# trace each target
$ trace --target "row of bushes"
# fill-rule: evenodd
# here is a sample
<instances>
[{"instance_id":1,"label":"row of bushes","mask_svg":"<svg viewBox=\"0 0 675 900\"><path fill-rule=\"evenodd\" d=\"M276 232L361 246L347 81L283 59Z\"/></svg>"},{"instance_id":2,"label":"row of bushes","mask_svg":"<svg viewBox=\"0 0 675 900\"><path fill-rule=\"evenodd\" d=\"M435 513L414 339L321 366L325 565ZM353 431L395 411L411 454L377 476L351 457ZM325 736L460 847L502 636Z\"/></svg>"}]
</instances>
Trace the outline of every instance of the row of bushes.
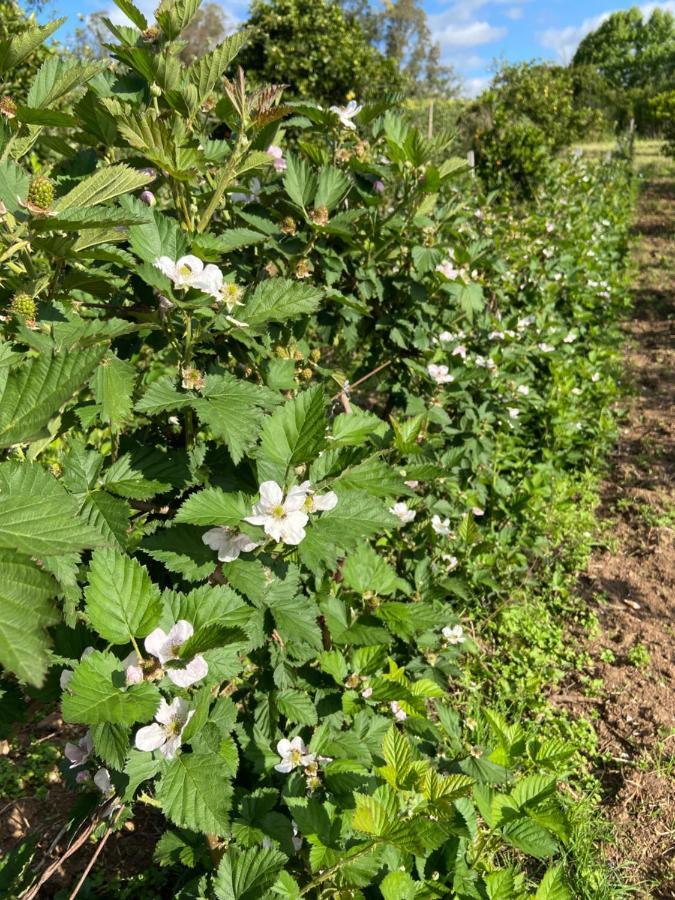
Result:
<instances>
[{"instance_id":1,"label":"row of bushes","mask_svg":"<svg viewBox=\"0 0 675 900\"><path fill-rule=\"evenodd\" d=\"M180 36L198 5L190 0L160 4L153 24L128 0L118 0L133 25L110 25L118 44L109 61L46 60L26 95L5 99L0 175L3 330L0 411L0 524L3 570L0 648L6 706L15 710L26 695L59 708L78 736L65 747L63 778L80 796L70 822L71 837L96 818L101 832L124 825L140 802L158 810L166 826L155 852L177 897L259 898L266 897L570 897L569 877L556 861L572 830L558 783L568 775L575 745L527 721L518 695L505 718L499 660L490 654L484 613L517 609L516 592L532 580L557 578L551 509L563 484L594 463L610 436L617 316L622 307L630 178L624 164L557 160L527 207L482 192L441 138L431 142L384 104L328 109L284 101L279 87L248 90L244 74L222 79L244 39L235 35L187 68L177 63ZM17 895L36 878L27 844L5 858L0 878ZM5 71L21 63L50 31L35 28L10 41L1 64Z\"/></svg>"}]
</instances>

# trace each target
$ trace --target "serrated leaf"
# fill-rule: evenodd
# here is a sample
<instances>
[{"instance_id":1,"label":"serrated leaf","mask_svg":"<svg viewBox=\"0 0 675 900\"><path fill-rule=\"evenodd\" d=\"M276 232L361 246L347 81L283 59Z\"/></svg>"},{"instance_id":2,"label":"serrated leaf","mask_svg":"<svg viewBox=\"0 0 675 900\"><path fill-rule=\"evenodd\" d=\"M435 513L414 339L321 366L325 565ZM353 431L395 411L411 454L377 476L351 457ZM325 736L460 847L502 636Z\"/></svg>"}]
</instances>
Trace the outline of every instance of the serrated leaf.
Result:
<instances>
[{"instance_id":1,"label":"serrated leaf","mask_svg":"<svg viewBox=\"0 0 675 900\"><path fill-rule=\"evenodd\" d=\"M228 37L212 51L206 54L196 61L188 68L187 75L197 89L197 105L201 105L213 89L216 83L245 44L248 38L248 31L244 29Z\"/></svg>"},{"instance_id":2,"label":"serrated leaf","mask_svg":"<svg viewBox=\"0 0 675 900\"><path fill-rule=\"evenodd\" d=\"M229 644L246 642L247 638L246 634L239 628L217 622L205 625L197 629L191 637L181 645L179 655L180 659L188 659L195 655L217 647L223 647Z\"/></svg>"},{"instance_id":3,"label":"serrated leaf","mask_svg":"<svg viewBox=\"0 0 675 900\"><path fill-rule=\"evenodd\" d=\"M55 202L54 211L60 213L66 210L88 208L101 204L123 194L137 190L149 182L152 178L148 174L134 169L123 163L98 169L95 173L84 178L70 191Z\"/></svg>"},{"instance_id":4,"label":"serrated leaf","mask_svg":"<svg viewBox=\"0 0 675 900\"><path fill-rule=\"evenodd\" d=\"M565 883L562 866L556 866L549 869L544 876L535 894L534 900L571 900L572 896Z\"/></svg>"},{"instance_id":5,"label":"serrated leaf","mask_svg":"<svg viewBox=\"0 0 675 900\"><path fill-rule=\"evenodd\" d=\"M250 499L240 492L234 493L227 493L216 487L208 487L191 495L183 504L176 515L174 522L182 522L195 525L212 526L237 526L251 510Z\"/></svg>"},{"instance_id":6,"label":"serrated leaf","mask_svg":"<svg viewBox=\"0 0 675 900\"><path fill-rule=\"evenodd\" d=\"M207 376L201 398L194 399L192 404L201 422L209 428L215 438L223 440L226 445L235 464L243 458L244 454L256 441L263 410L269 403L267 394L258 386L228 374Z\"/></svg>"},{"instance_id":7,"label":"serrated leaf","mask_svg":"<svg viewBox=\"0 0 675 900\"><path fill-rule=\"evenodd\" d=\"M149 682L127 686L121 662L110 653L95 651L84 658L75 669L66 694L62 697L62 713L65 721L91 725L105 723L129 725L150 720L158 708L161 698L158 688Z\"/></svg>"},{"instance_id":8,"label":"serrated leaf","mask_svg":"<svg viewBox=\"0 0 675 900\"><path fill-rule=\"evenodd\" d=\"M43 26L34 25L4 41L0 42L0 73L4 73L15 67L25 59L66 21L65 17L55 20Z\"/></svg>"},{"instance_id":9,"label":"serrated leaf","mask_svg":"<svg viewBox=\"0 0 675 900\"><path fill-rule=\"evenodd\" d=\"M129 749L129 730L127 726L103 722L97 725L93 725L90 729L96 755L100 757L107 766L120 771L124 769L126 757Z\"/></svg>"},{"instance_id":10,"label":"serrated leaf","mask_svg":"<svg viewBox=\"0 0 675 900\"><path fill-rule=\"evenodd\" d=\"M0 465L0 549L13 549L33 556L62 554L96 546L102 543L100 536L78 514L77 503L54 477L36 464L8 462Z\"/></svg>"},{"instance_id":11,"label":"serrated leaf","mask_svg":"<svg viewBox=\"0 0 675 900\"><path fill-rule=\"evenodd\" d=\"M213 889L218 900L261 900L272 886L287 859L284 854L274 848L250 848L242 852L233 846L223 857L219 866L217 875L213 883Z\"/></svg>"},{"instance_id":12,"label":"serrated leaf","mask_svg":"<svg viewBox=\"0 0 675 900\"><path fill-rule=\"evenodd\" d=\"M530 819L523 819L510 823L502 828L501 833L508 844L529 855L539 859L544 859L550 857L557 851L558 847L556 840L547 830Z\"/></svg>"},{"instance_id":13,"label":"serrated leaf","mask_svg":"<svg viewBox=\"0 0 675 900\"><path fill-rule=\"evenodd\" d=\"M294 153L288 153L286 157L287 166L284 178L284 186L289 197L298 207L305 209L311 202L317 188L317 179L308 164Z\"/></svg>"},{"instance_id":14,"label":"serrated leaf","mask_svg":"<svg viewBox=\"0 0 675 900\"><path fill-rule=\"evenodd\" d=\"M145 224L131 226L128 232L129 244L132 251L141 259L152 264L161 256L165 255L175 261L188 252L188 242L185 234L174 219L164 215L157 209L149 210L136 198L124 197L121 202L124 209L137 214L145 213L148 220Z\"/></svg>"},{"instance_id":15,"label":"serrated leaf","mask_svg":"<svg viewBox=\"0 0 675 900\"><path fill-rule=\"evenodd\" d=\"M342 571L344 582L351 589L359 593L373 592L381 596L387 596L398 590L404 589L408 586L398 576L395 569L387 563L373 547L366 543L362 543L347 555Z\"/></svg>"},{"instance_id":16,"label":"serrated leaf","mask_svg":"<svg viewBox=\"0 0 675 900\"><path fill-rule=\"evenodd\" d=\"M30 177L20 166L10 159L0 160L0 200L11 214L16 214L20 208L19 199L25 201L30 183Z\"/></svg>"},{"instance_id":17,"label":"serrated leaf","mask_svg":"<svg viewBox=\"0 0 675 900\"><path fill-rule=\"evenodd\" d=\"M143 396L135 405L136 411L152 415L164 412L183 409L191 404L193 397L189 394L179 392L175 386L175 379L169 376L164 376L151 384Z\"/></svg>"},{"instance_id":18,"label":"serrated leaf","mask_svg":"<svg viewBox=\"0 0 675 900\"><path fill-rule=\"evenodd\" d=\"M135 560L112 549L101 549L93 553L88 575L88 586L85 591L87 615L96 631L107 641L114 644L126 644L133 637L145 637L157 626L162 610L159 588L151 580L145 568Z\"/></svg>"},{"instance_id":19,"label":"serrated leaf","mask_svg":"<svg viewBox=\"0 0 675 900\"><path fill-rule=\"evenodd\" d=\"M329 211L344 197L351 187L351 183L348 177L340 170L334 167L325 167L320 171L316 193L314 199L314 207L318 208L324 205Z\"/></svg>"},{"instance_id":20,"label":"serrated leaf","mask_svg":"<svg viewBox=\"0 0 675 900\"><path fill-rule=\"evenodd\" d=\"M304 692L294 689L288 689L279 691L275 694L275 701L280 711L290 722L303 725L316 725L318 720L316 709L310 697Z\"/></svg>"},{"instance_id":21,"label":"serrated leaf","mask_svg":"<svg viewBox=\"0 0 675 900\"><path fill-rule=\"evenodd\" d=\"M131 800L142 783L154 777L160 769L160 759L147 752L132 749L129 753L124 769L125 774L128 776L129 780L124 797L125 800Z\"/></svg>"},{"instance_id":22,"label":"serrated leaf","mask_svg":"<svg viewBox=\"0 0 675 900\"><path fill-rule=\"evenodd\" d=\"M209 834L226 834L229 826L228 814L232 793L232 788L229 780L227 763L215 755L191 754L182 753L168 764L156 788L156 795L167 818L178 826Z\"/></svg>"},{"instance_id":23,"label":"serrated leaf","mask_svg":"<svg viewBox=\"0 0 675 900\"><path fill-rule=\"evenodd\" d=\"M4 668L16 674L18 678L39 687L49 666L48 650L50 642L45 629L59 619L50 601L58 594L58 586L51 576L37 568L28 556L7 550L0 550L0 569L2 573L0 580L0 662Z\"/></svg>"},{"instance_id":24,"label":"serrated leaf","mask_svg":"<svg viewBox=\"0 0 675 900\"><path fill-rule=\"evenodd\" d=\"M155 12L157 22L165 36L170 40L176 39L187 26L194 16L200 5L201 0L162 0Z\"/></svg>"},{"instance_id":25,"label":"serrated leaf","mask_svg":"<svg viewBox=\"0 0 675 900\"><path fill-rule=\"evenodd\" d=\"M148 28L148 23L145 16L134 4L131 0L112 0L115 4L133 23L139 30L144 31Z\"/></svg>"},{"instance_id":26,"label":"serrated leaf","mask_svg":"<svg viewBox=\"0 0 675 900\"><path fill-rule=\"evenodd\" d=\"M313 387L288 401L265 420L261 433L260 446L257 455L257 465L259 481L274 480L282 484L286 482L289 473L294 466L312 460L325 445L326 416L325 411L325 397L321 387Z\"/></svg>"},{"instance_id":27,"label":"serrated leaf","mask_svg":"<svg viewBox=\"0 0 675 900\"><path fill-rule=\"evenodd\" d=\"M193 239L192 250L203 257L216 259L223 254L264 241L268 235L246 228L233 228L225 231L219 235L203 234L196 235Z\"/></svg>"},{"instance_id":28,"label":"serrated leaf","mask_svg":"<svg viewBox=\"0 0 675 900\"><path fill-rule=\"evenodd\" d=\"M0 447L7 447L36 438L52 416L74 395L90 376L105 351L101 346L82 351L61 353L53 355L46 353L37 358L28 360L11 372L4 384L0 398Z\"/></svg>"},{"instance_id":29,"label":"serrated leaf","mask_svg":"<svg viewBox=\"0 0 675 900\"><path fill-rule=\"evenodd\" d=\"M237 311L237 319L246 322L251 328L256 329L268 322L285 322L300 315L316 311L324 292L314 285L303 284L282 278L270 278L258 284L252 294L247 297L245 305L242 310Z\"/></svg>"},{"instance_id":30,"label":"serrated leaf","mask_svg":"<svg viewBox=\"0 0 675 900\"><path fill-rule=\"evenodd\" d=\"M112 430L117 431L131 413L132 405L132 395L135 383L136 369L128 362L119 358L113 354L109 354L100 363L96 370L92 383L93 390L96 401L101 407L101 418L111 425Z\"/></svg>"}]
</instances>

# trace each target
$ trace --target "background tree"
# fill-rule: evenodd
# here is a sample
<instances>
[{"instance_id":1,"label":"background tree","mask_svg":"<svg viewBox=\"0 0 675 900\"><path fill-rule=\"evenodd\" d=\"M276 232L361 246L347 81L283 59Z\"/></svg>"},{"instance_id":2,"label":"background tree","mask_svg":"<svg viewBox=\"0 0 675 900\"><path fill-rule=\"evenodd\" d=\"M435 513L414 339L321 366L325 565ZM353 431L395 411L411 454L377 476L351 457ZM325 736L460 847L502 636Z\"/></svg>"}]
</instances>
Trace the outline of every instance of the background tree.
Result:
<instances>
[{"instance_id":1,"label":"background tree","mask_svg":"<svg viewBox=\"0 0 675 900\"><path fill-rule=\"evenodd\" d=\"M289 86L286 95L316 100L325 104L343 103L348 97L371 98L402 88L404 81L395 64L373 46L356 15L346 13L340 5L322 0L257 0L253 5L247 24L252 31L252 38L239 57L247 74L263 82L283 83Z\"/></svg>"},{"instance_id":2,"label":"background tree","mask_svg":"<svg viewBox=\"0 0 675 900\"><path fill-rule=\"evenodd\" d=\"M180 52L181 59L188 64L215 48L233 29L234 24L231 18L219 3L209 2L200 7L181 36L186 45Z\"/></svg>"},{"instance_id":3,"label":"background tree","mask_svg":"<svg viewBox=\"0 0 675 900\"><path fill-rule=\"evenodd\" d=\"M25 60L18 66L12 69L3 79L3 93L12 97L15 102L22 101L32 82L37 71L45 60L51 55L56 44L53 42L48 45L42 44ZM14 0L0 0L0 56L2 52L2 46L3 42L18 34L22 33L35 23L35 16L27 14ZM39 8L39 4L31 4L35 8Z\"/></svg>"}]
</instances>

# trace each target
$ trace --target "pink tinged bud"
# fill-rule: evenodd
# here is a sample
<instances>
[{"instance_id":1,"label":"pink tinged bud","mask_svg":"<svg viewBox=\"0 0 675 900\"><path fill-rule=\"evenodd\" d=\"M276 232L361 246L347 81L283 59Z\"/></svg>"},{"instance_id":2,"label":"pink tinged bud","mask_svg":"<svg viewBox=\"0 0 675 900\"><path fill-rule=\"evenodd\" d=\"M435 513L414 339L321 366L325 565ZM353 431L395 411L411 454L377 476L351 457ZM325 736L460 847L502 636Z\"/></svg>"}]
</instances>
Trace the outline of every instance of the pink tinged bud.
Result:
<instances>
[{"instance_id":1,"label":"pink tinged bud","mask_svg":"<svg viewBox=\"0 0 675 900\"><path fill-rule=\"evenodd\" d=\"M380 179L373 181L373 190L377 193L381 194L384 193L385 187L384 183Z\"/></svg>"},{"instance_id":2,"label":"pink tinged bud","mask_svg":"<svg viewBox=\"0 0 675 900\"><path fill-rule=\"evenodd\" d=\"M141 683L143 680L143 672L140 666L130 665L126 670L126 681L128 685Z\"/></svg>"},{"instance_id":3,"label":"pink tinged bud","mask_svg":"<svg viewBox=\"0 0 675 900\"><path fill-rule=\"evenodd\" d=\"M91 777L89 771L84 770L77 773L75 777L75 781L79 784L85 783L89 781Z\"/></svg>"},{"instance_id":4,"label":"pink tinged bud","mask_svg":"<svg viewBox=\"0 0 675 900\"><path fill-rule=\"evenodd\" d=\"M155 179L157 176L157 172L154 168L150 167L146 167L139 170L144 174L148 176L152 179Z\"/></svg>"},{"instance_id":5,"label":"pink tinged bud","mask_svg":"<svg viewBox=\"0 0 675 900\"><path fill-rule=\"evenodd\" d=\"M140 200L144 203L153 208L156 204L156 199L153 193L148 190L144 190L140 195Z\"/></svg>"}]
</instances>

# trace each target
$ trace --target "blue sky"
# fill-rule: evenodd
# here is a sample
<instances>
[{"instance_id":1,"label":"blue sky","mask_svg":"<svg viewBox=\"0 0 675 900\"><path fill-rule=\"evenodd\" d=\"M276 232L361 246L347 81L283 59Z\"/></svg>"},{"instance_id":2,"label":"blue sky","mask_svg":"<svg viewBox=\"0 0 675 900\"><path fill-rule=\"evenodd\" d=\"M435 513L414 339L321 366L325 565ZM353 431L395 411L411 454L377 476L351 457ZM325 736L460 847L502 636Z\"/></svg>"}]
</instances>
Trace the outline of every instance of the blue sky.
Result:
<instances>
[{"instance_id":1,"label":"blue sky","mask_svg":"<svg viewBox=\"0 0 675 900\"><path fill-rule=\"evenodd\" d=\"M434 36L441 46L444 60L454 65L464 80L464 93L475 96L489 81L495 60L517 61L538 58L569 62L581 37L597 27L613 10L626 9L636 4L619 0L423 0ZM77 25L77 15L112 7L115 19L123 21L124 17L109 0L54 0L47 8L50 13L68 16L68 23L58 36L62 38ZM235 21L246 18L247 0L221 0L221 4ZM675 14L675 0L639 4L644 14L649 15L657 6ZM155 7L157 0L137 0L137 4L148 14Z\"/></svg>"}]
</instances>

